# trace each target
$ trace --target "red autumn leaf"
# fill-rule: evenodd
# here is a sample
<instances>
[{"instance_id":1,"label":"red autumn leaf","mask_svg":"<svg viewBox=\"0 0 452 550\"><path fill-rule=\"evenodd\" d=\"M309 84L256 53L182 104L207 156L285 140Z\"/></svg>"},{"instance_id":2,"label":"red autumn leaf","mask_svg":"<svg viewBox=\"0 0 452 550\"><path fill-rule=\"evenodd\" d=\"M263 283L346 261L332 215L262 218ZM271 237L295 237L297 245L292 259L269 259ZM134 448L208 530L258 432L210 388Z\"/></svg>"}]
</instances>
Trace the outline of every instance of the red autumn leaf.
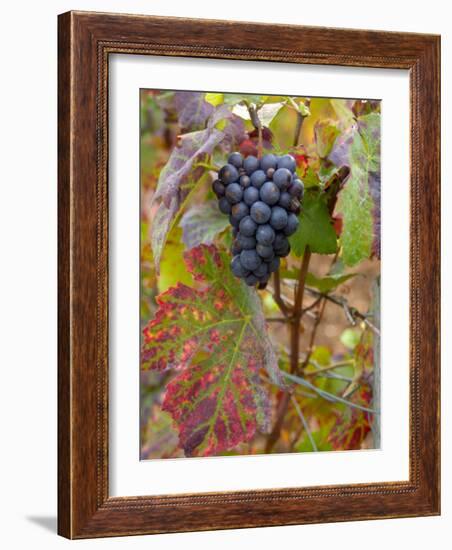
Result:
<instances>
[{"instance_id":1,"label":"red autumn leaf","mask_svg":"<svg viewBox=\"0 0 452 550\"><path fill-rule=\"evenodd\" d=\"M257 429L265 432L269 429L270 413L269 395L261 378L261 369L265 368L273 379L279 382L276 359L267 335L260 302L256 292L234 277L229 268L229 257L214 246L201 245L186 252L184 257L187 268L198 284L195 289L179 283L157 297L158 309L154 319L145 327L142 354L142 368L159 370L174 369L175 374L166 387L162 408L170 413L179 431L179 440L187 456L205 456L218 454L253 438Z\"/></svg>"}]
</instances>

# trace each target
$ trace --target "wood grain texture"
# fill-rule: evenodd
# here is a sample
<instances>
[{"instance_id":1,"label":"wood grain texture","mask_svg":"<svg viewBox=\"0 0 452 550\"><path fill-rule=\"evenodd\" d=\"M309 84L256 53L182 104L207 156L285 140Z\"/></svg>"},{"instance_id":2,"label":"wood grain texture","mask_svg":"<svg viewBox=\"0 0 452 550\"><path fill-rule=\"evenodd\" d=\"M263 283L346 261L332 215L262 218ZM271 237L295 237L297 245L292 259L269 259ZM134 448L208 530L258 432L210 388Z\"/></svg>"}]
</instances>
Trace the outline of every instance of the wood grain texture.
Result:
<instances>
[{"instance_id":1,"label":"wood grain texture","mask_svg":"<svg viewBox=\"0 0 452 550\"><path fill-rule=\"evenodd\" d=\"M65 537L74 538L296 524L438 514L440 505L439 462L439 295L440 132L439 113L440 37L416 34L273 25L96 13L70 12L59 16L59 125L58 130L59 256L58 377L59 417L58 532ZM108 56L113 53L198 57L406 69L410 71L411 131L410 312L410 481L402 482L151 497L109 497L108 490Z\"/></svg>"}]
</instances>

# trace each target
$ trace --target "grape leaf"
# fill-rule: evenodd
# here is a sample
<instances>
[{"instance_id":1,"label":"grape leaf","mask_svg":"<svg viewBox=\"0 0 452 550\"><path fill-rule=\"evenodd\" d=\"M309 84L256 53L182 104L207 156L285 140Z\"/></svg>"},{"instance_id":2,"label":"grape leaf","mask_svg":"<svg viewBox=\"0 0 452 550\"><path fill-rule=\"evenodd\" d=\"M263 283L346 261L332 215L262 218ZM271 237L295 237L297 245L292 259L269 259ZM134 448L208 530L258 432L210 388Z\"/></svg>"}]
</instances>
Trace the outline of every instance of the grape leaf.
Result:
<instances>
[{"instance_id":1,"label":"grape leaf","mask_svg":"<svg viewBox=\"0 0 452 550\"><path fill-rule=\"evenodd\" d=\"M346 184L339 194L335 212L342 217L343 221L341 240L344 261L347 265L352 266L371 256L372 252L379 254L380 212L379 188L380 156L380 113L371 113L358 118L355 124L348 129L338 139L329 158L338 165L349 165L351 172Z\"/></svg>"},{"instance_id":2,"label":"grape leaf","mask_svg":"<svg viewBox=\"0 0 452 550\"><path fill-rule=\"evenodd\" d=\"M245 105L238 103L233 106L233 110L232 112L237 116L244 120L251 120L251 116L248 109Z\"/></svg>"},{"instance_id":3,"label":"grape leaf","mask_svg":"<svg viewBox=\"0 0 452 550\"><path fill-rule=\"evenodd\" d=\"M257 95L246 94L242 94L224 93L224 103L228 105L236 105L245 101L249 103L258 104L262 102L265 96Z\"/></svg>"},{"instance_id":4,"label":"grape leaf","mask_svg":"<svg viewBox=\"0 0 452 550\"><path fill-rule=\"evenodd\" d=\"M205 172L205 168L199 167L194 167L195 162L204 156L211 153L220 143L224 146L230 148L243 132L243 124L225 105L221 105L214 110L207 122L207 128L182 135L178 146L174 148L168 161L160 174L157 188L153 201L159 204L152 226L151 242L157 272L166 238L173 221L181 206L193 188L201 181L201 177ZM215 126L220 123L224 126L221 130Z\"/></svg>"},{"instance_id":5,"label":"grape leaf","mask_svg":"<svg viewBox=\"0 0 452 550\"><path fill-rule=\"evenodd\" d=\"M330 292L357 274L331 274L324 277L318 277L309 271L306 276L306 284L311 287L316 288L319 292L324 293ZM281 277L284 278L298 280L299 276L299 269L293 269L288 271L282 270L281 273Z\"/></svg>"},{"instance_id":6,"label":"grape leaf","mask_svg":"<svg viewBox=\"0 0 452 550\"><path fill-rule=\"evenodd\" d=\"M183 129L192 131L204 128L206 121L212 114L214 110L213 106L204 99L204 94L200 92L177 91L174 96L174 104L178 117L179 124Z\"/></svg>"},{"instance_id":7,"label":"grape leaf","mask_svg":"<svg viewBox=\"0 0 452 550\"><path fill-rule=\"evenodd\" d=\"M185 250L185 246L182 237L183 233L180 227L176 226L169 233L161 259L160 266L160 273L157 279L158 292L162 292L179 282L189 285L191 285L193 280L191 276L187 271L184 264L183 257Z\"/></svg>"},{"instance_id":8,"label":"grape leaf","mask_svg":"<svg viewBox=\"0 0 452 550\"><path fill-rule=\"evenodd\" d=\"M349 126L353 124L354 120L354 116L352 108L354 102L353 100L335 99L330 99L330 102L338 118L345 124Z\"/></svg>"},{"instance_id":9,"label":"grape leaf","mask_svg":"<svg viewBox=\"0 0 452 550\"><path fill-rule=\"evenodd\" d=\"M293 253L299 257L303 255L306 246L309 246L312 252L322 254L328 254L335 253L337 248L337 241L335 232L329 214L325 198L319 190L312 188L308 188L303 199L303 208L300 217L300 224L295 234L290 238L290 242Z\"/></svg>"},{"instance_id":10,"label":"grape leaf","mask_svg":"<svg viewBox=\"0 0 452 550\"><path fill-rule=\"evenodd\" d=\"M325 120L323 121L317 121L314 127L314 132L316 145L318 154L321 159L326 158L332 150L334 143L340 132L336 124L333 121Z\"/></svg>"},{"instance_id":11,"label":"grape leaf","mask_svg":"<svg viewBox=\"0 0 452 550\"><path fill-rule=\"evenodd\" d=\"M306 170L306 172L302 179L305 187L307 188L312 187L318 187L321 182L319 176L316 171L314 171L312 167L308 166Z\"/></svg>"},{"instance_id":12,"label":"grape leaf","mask_svg":"<svg viewBox=\"0 0 452 550\"><path fill-rule=\"evenodd\" d=\"M179 431L179 441L187 456L204 456L218 454L252 438L257 430L268 431L270 419L270 398L259 374L263 367L275 383L283 385L275 355L267 334L260 301L256 292L234 277L229 268L229 256L212 245L201 245L185 252L185 263L200 287L194 288L179 284L157 297L158 309L154 319L150 321L143 331L142 368L159 370L174 369L175 375L167 385L163 401L163 409L171 414Z\"/></svg>"},{"instance_id":13,"label":"grape leaf","mask_svg":"<svg viewBox=\"0 0 452 550\"><path fill-rule=\"evenodd\" d=\"M270 103L262 105L257 112L258 117L262 125L268 127L274 118L278 113L285 103L281 102L276 102L274 103Z\"/></svg>"},{"instance_id":14,"label":"grape leaf","mask_svg":"<svg viewBox=\"0 0 452 550\"><path fill-rule=\"evenodd\" d=\"M201 244L211 244L218 233L222 232L229 224L228 218L219 214L217 201L209 201L192 207L181 217L180 226L183 231L183 241L187 248L193 248Z\"/></svg>"},{"instance_id":15,"label":"grape leaf","mask_svg":"<svg viewBox=\"0 0 452 550\"><path fill-rule=\"evenodd\" d=\"M224 94L222 93L206 93L205 96L205 101L216 107L224 102Z\"/></svg>"}]
</instances>

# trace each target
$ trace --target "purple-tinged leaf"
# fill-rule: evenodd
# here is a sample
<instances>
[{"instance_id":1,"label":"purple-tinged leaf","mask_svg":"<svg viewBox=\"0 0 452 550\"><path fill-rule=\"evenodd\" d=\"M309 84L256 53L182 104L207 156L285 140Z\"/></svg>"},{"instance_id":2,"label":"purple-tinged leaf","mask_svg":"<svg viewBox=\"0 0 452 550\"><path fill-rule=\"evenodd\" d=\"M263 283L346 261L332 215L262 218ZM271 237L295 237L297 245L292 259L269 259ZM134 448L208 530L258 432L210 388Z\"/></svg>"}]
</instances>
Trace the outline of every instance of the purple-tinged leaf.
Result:
<instances>
[{"instance_id":1,"label":"purple-tinged leaf","mask_svg":"<svg viewBox=\"0 0 452 550\"><path fill-rule=\"evenodd\" d=\"M379 172L369 172L369 186L370 194L372 198L374 207L373 208L373 224L374 226L372 248L372 255L379 259L381 256L381 177Z\"/></svg>"},{"instance_id":2,"label":"purple-tinged leaf","mask_svg":"<svg viewBox=\"0 0 452 550\"><path fill-rule=\"evenodd\" d=\"M214 110L213 106L205 100L205 93L197 92L177 91L174 96L174 105L178 115L179 125L186 131L198 130L204 128L207 120L212 114Z\"/></svg>"},{"instance_id":3,"label":"purple-tinged leaf","mask_svg":"<svg viewBox=\"0 0 452 550\"><path fill-rule=\"evenodd\" d=\"M153 200L159 202L157 214L152 226L151 242L157 271L168 232L171 228L174 219L189 194L199 182L201 177L205 172L205 168L193 166L204 157L213 153L214 149L220 145L227 150L231 149L244 133L243 124L238 118L233 115L227 106L221 105L213 111L207 122L207 128L180 136L179 144L173 150L167 163L160 173L157 189Z\"/></svg>"},{"instance_id":4,"label":"purple-tinged leaf","mask_svg":"<svg viewBox=\"0 0 452 550\"><path fill-rule=\"evenodd\" d=\"M228 227L229 221L227 217L219 215L218 205L217 201L210 201L192 207L183 215L179 224L183 231L183 241L187 249L193 248L201 244L211 244L218 234Z\"/></svg>"}]
</instances>

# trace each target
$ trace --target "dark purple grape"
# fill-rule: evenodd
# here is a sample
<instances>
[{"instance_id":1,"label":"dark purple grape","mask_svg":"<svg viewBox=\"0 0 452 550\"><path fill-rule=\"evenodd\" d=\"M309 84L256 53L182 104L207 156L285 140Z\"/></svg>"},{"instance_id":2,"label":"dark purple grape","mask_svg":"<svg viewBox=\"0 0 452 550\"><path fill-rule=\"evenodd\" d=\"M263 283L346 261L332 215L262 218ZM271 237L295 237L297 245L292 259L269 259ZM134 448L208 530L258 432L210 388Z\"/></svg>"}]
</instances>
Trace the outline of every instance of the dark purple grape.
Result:
<instances>
[{"instance_id":1,"label":"dark purple grape","mask_svg":"<svg viewBox=\"0 0 452 550\"><path fill-rule=\"evenodd\" d=\"M273 178L274 172L275 174L275 169L273 168L269 168L266 172L267 178L270 180L274 179Z\"/></svg>"},{"instance_id":2,"label":"dark purple grape","mask_svg":"<svg viewBox=\"0 0 452 550\"><path fill-rule=\"evenodd\" d=\"M243 163L243 159L242 155L238 152L234 152L229 155L228 159L228 163L232 165L236 168L239 169L242 167Z\"/></svg>"},{"instance_id":3,"label":"dark purple grape","mask_svg":"<svg viewBox=\"0 0 452 550\"><path fill-rule=\"evenodd\" d=\"M277 248L274 244L274 251L277 256L283 257L287 256L290 252L290 246L289 242L285 237L285 241L282 243Z\"/></svg>"},{"instance_id":4,"label":"dark purple grape","mask_svg":"<svg viewBox=\"0 0 452 550\"><path fill-rule=\"evenodd\" d=\"M284 168L278 168L273 175L273 181L278 187L282 191L286 190L292 182L292 173L288 169Z\"/></svg>"},{"instance_id":5,"label":"dark purple grape","mask_svg":"<svg viewBox=\"0 0 452 550\"><path fill-rule=\"evenodd\" d=\"M279 206L273 206L270 221L270 225L276 230L280 230L284 228L287 224L288 218L287 211L283 208Z\"/></svg>"},{"instance_id":6,"label":"dark purple grape","mask_svg":"<svg viewBox=\"0 0 452 550\"><path fill-rule=\"evenodd\" d=\"M256 233L256 238L257 242L263 245L271 245L275 238L275 232L269 224L264 224L258 226Z\"/></svg>"},{"instance_id":7,"label":"dark purple grape","mask_svg":"<svg viewBox=\"0 0 452 550\"><path fill-rule=\"evenodd\" d=\"M280 258L278 257L274 257L268 264L268 269L269 273L272 273L278 270L280 265Z\"/></svg>"},{"instance_id":8,"label":"dark purple grape","mask_svg":"<svg viewBox=\"0 0 452 550\"><path fill-rule=\"evenodd\" d=\"M299 215L301 211L301 206L300 202L297 198L293 197L292 197L289 208L290 212L295 213L293 214Z\"/></svg>"},{"instance_id":9,"label":"dark purple grape","mask_svg":"<svg viewBox=\"0 0 452 550\"><path fill-rule=\"evenodd\" d=\"M242 266L239 255L235 255L231 262L231 270L232 272L236 277L243 278L249 275L249 270L247 270Z\"/></svg>"},{"instance_id":10,"label":"dark purple grape","mask_svg":"<svg viewBox=\"0 0 452 550\"><path fill-rule=\"evenodd\" d=\"M240 202L243 196L243 190L241 186L236 183L232 183L227 186L225 193L225 196L231 204L235 204Z\"/></svg>"},{"instance_id":11,"label":"dark purple grape","mask_svg":"<svg viewBox=\"0 0 452 550\"><path fill-rule=\"evenodd\" d=\"M268 275L268 265L265 263L261 263L261 264L257 269L253 271L253 273L259 280L267 275Z\"/></svg>"},{"instance_id":12,"label":"dark purple grape","mask_svg":"<svg viewBox=\"0 0 452 550\"><path fill-rule=\"evenodd\" d=\"M291 185L288 190L288 193L293 197L300 199L302 198L304 191L304 186L301 180L297 179L295 179Z\"/></svg>"},{"instance_id":13,"label":"dark purple grape","mask_svg":"<svg viewBox=\"0 0 452 550\"><path fill-rule=\"evenodd\" d=\"M284 168L290 170L290 172L294 173L296 169L296 162L293 156L288 154L286 154L279 158L278 161L277 165L278 169Z\"/></svg>"},{"instance_id":14,"label":"dark purple grape","mask_svg":"<svg viewBox=\"0 0 452 550\"><path fill-rule=\"evenodd\" d=\"M219 208L222 213L227 215L231 213L231 205L227 199L226 197L222 197L219 201L218 206L219 204Z\"/></svg>"},{"instance_id":15,"label":"dark purple grape","mask_svg":"<svg viewBox=\"0 0 452 550\"><path fill-rule=\"evenodd\" d=\"M254 187L250 187L246 189L245 188L243 199L245 203L249 206L250 206L254 203L259 199L259 190Z\"/></svg>"},{"instance_id":16,"label":"dark purple grape","mask_svg":"<svg viewBox=\"0 0 452 550\"><path fill-rule=\"evenodd\" d=\"M281 232L277 232L273 243L273 247L276 253L279 249L284 249L288 243L288 241L285 235Z\"/></svg>"},{"instance_id":17,"label":"dark purple grape","mask_svg":"<svg viewBox=\"0 0 452 550\"><path fill-rule=\"evenodd\" d=\"M261 201L257 201L251 206L250 213L251 218L258 224L263 224L267 222L270 218L271 214L271 210L268 205Z\"/></svg>"},{"instance_id":18,"label":"dark purple grape","mask_svg":"<svg viewBox=\"0 0 452 550\"><path fill-rule=\"evenodd\" d=\"M231 248L231 252L233 256L240 254L243 248L242 247L239 240L236 237L233 242Z\"/></svg>"},{"instance_id":19,"label":"dark purple grape","mask_svg":"<svg viewBox=\"0 0 452 550\"><path fill-rule=\"evenodd\" d=\"M249 207L243 202L239 202L232 207L232 216L239 222L246 216L249 214Z\"/></svg>"},{"instance_id":20,"label":"dark purple grape","mask_svg":"<svg viewBox=\"0 0 452 550\"><path fill-rule=\"evenodd\" d=\"M290 194L286 191L282 191L284 192L281 192L279 202L278 200L278 205L287 210L289 209L292 196L291 198Z\"/></svg>"},{"instance_id":21,"label":"dark purple grape","mask_svg":"<svg viewBox=\"0 0 452 550\"><path fill-rule=\"evenodd\" d=\"M219 180L215 180L212 185L212 189L218 199L225 195L225 187L223 183Z\"/></svg>"},{"instance_id":22,"label":"dark purple grape","mask_svg":"<svg viewBox=\"0 0 452 550\"><path fill-rule=\"evenodd\" d=\"M259 279L252 273L245 277L245 283L249 286L255 286L259 281Z\"/></svg>"},{"instance_id":23,"label":"dark purple grape","mask_svg":"<svg viewBox=\"0 0 452 550\"><path fill-rule=\"evenodd\" d=\"M303 183L295 174L296 164L295 159L290 155L279 156L272 154L267 154L260 160L253 156L243 157L238 151L229 155L227 164L221 168L218 178L212 184L212 189L217 197L220 211L229 216L234 239L231 246L232 259L231 264L231 271L237 277L245 280L246 284L264 289L272 273L279 269L281 257L287 256L290 252L289 236L296 232L299 225L298 215L300 211L304 188Z\"/></svg>"},{"instance_id":24,"label":"dark purple grape","mask_svg":"<svg viewBox=\"0 0 452 550\"><path fill-rule=\"evenodd\" d=\"M269 245L258 244L256 246L256 250L260 257L264 259L269 259L273 258L274 254L273 246Z\"/></svg>"},{"instance_id":25,"label":"dark purple grape","mask_svg":"<svg viewBox=\"0 0 452 550\"><path fill-rule=\"evenodd\" d=\"M243 188L247 188L251 185L251 181L250 177L246 175L242 175L239 180L240 184Z\"/></svg>"},{"instance_id":26,"label":"dark purple grape","mask_svg":"<svg viewBox=\"0 0 452 550\"><path fill-rule=\"evenodd\" d=\"M251 183L255 188L259 189L263 185L267 178L265 173L261 170L256 170L256 171L252 173L250 177L251 181Z\"/></svg>"},{"instance_id":27,"label":"dark purple grape","mask_svg":"<svg viewBox=\"0 0 452 550\"><path fill-rule=\"evenodd\" d=\"M251 236L246 236L244 235L239 232L239 233L236 239L238 244L242 249L243 250L251 250L255 248L257 243L255 237Z\"/></svg>"},{"instance_id":28,"label":"dark purple grape","mask_svg":"<svg viewBox=\"0 0 452 550\"><path fill-rule=\"evenodd\" d=\"M274 182L270 181L266 181L260 190L260 199L268 205L273 205L277 203L280 197L280 192L277 186Z\"/></svg>"},{"instance_id":29,"label":"dark purple grape","mask_svg":"<svg viewBox=\"0 0 452 550\"><path fill-rule=\"evenodd\" d=\"M250 176L252 173L259 169L259 161L256 157L252 156L248 156L244 161L243 163L243 167L245 170L246 174Z\"/></svg>"},{"instance_id":30,"label":"dark purple grape","mask_svg":"<svg viewBox=\"0 0 452 550\"><path fill-rule=\"evenodd\" d=\"M278 161L278 158L273 154L267 154L262 157L262 158L260 162L260 166L262 170L266 171L269 169L276 169Z\"/></svg>"},{"instance_id":31,"label":"dark purple grape","mask_svg":"<svg viewBox=\"0 0 452 550\"><path fill-rule=\"evenodd\" d=\"M255 235L257 229L257 225L253 219L249 216L246 216L240 221L239 230L242 235L247 237L251 237Z\"/></svg>"},{"instance_id":32,"label":"dark purple grape","mask_svg":"<svg viewBox=\"0 0 452 550\"><path fill-rule=\"evenodd\" d=\"M229 221L233 228L238 228L240 220L238 220L231 214L229 216Z\"/></svg>"},{"instance_id":33,"label":"dark purple grape","mask_svg":"<svg viewBox=\"0 0 452 550\"><path fill-rule=\"evenodd\" d=\"M219 172L219 178L223 183L227 185L238 180L239 176L239 174L237 168L231 164L225 164L227 165L223 166Z\"/></svg>"},{"instance_id":34,"label":"dark purple grape","mask_svg":"<svg viewBox=\"0 0 452 550\"><path fill-rule=\"evenodd\" d=\"M261 265L262 261L255 249L254 251L250 249L248 250L243 250L240 255L241 265L246 269L252 271L256 270Z\"/></svg>"},{"instance_id":35,"label":"dark purple grape","mask_svg":"<svg viewBox=\"0 0 452 550\"><path fill-rule=\"evenodd\" d=\"M297 231L299 224L299 220L297 216L293 213L288 214L288 219L286 227L284 229L284 235L289 236L293 234Z\"/></svg>"}]
</instances>

